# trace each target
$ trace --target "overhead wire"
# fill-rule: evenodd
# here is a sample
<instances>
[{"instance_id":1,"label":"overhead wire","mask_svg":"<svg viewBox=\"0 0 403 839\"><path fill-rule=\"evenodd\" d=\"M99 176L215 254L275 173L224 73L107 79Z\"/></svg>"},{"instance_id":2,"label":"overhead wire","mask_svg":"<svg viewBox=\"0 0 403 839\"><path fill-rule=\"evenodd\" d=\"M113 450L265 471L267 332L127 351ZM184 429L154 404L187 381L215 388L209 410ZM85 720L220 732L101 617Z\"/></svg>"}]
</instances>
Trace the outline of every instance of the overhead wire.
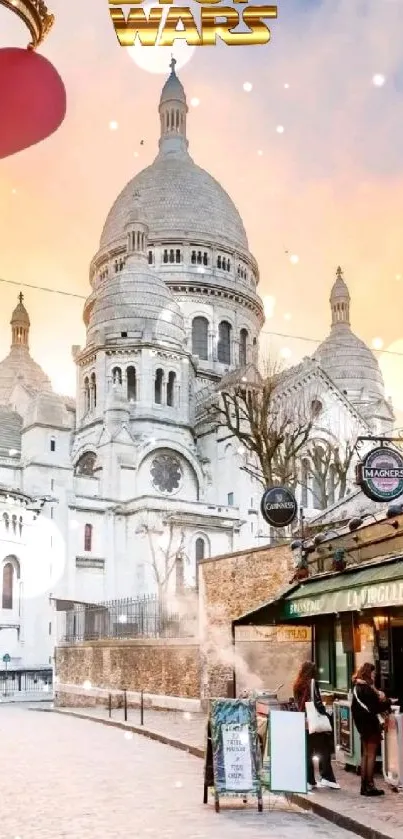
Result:
<instances>
[{"instance_id":1,"label":"overhead wire","mask_svg":"<svg viewBox=\"0 0 403 839\"><path fill-rule=\"evenodd\" d=\"M0 283L10 284L21 288L28 288L44 292L82 300L86 300L89 295L83 295L76 293L58 289L54 289L24 282L15 281L3 278L0 278ZM317 339L307 336L303 336L263 329L259 334L274 337L279 337L287 339L296 340L312 343L318 345L323 342L323 338ZM372 352L401 357L403 357L403 352L384 349L378 349L372 348Z\"/></svg>"}]
</instances>

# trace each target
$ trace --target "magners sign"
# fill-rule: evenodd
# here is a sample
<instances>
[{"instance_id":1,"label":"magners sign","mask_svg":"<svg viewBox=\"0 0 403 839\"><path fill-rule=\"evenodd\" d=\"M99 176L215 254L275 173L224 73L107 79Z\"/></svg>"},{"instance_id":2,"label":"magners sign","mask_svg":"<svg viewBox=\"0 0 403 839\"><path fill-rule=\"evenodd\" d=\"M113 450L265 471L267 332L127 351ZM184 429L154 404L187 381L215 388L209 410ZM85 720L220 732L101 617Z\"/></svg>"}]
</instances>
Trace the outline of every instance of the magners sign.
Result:
<instances>
[{"instance_id":1,"label":"magners sign","mask_svg":"<svg viewBox=\"0 0 403 839\"><path fill-rule=\"evenodd\" d=\"M356 467L356 481L365 495L373 501L382 502L392 501L403 494L403 457L397 450L386 447L379 447L369 452Z\"/></svg>"}]
</instances>

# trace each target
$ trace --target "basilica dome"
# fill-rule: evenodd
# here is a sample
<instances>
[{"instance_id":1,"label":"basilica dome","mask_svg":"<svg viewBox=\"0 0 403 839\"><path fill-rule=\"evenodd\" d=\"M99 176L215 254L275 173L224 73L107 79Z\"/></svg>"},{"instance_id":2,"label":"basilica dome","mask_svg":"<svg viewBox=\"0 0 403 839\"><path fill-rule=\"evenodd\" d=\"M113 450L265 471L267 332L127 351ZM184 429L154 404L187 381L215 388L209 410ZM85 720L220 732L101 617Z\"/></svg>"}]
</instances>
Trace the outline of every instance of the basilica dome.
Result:
<instances>
[{"instance_id":1,"label":"basilica dome","mask_svg":"<svg viewBox=\"0 0 403 839\"><path fill-rule=\"evenodd\" d=\"M32 358L29 351L29 335L30 323L28 313L23 303L23 295L20 293L18 303L12 314L11 321L12 342L9 354L0 363L0 404L4 405L8 404L15 386L21 383L30 393L45 392L53 392L50 380L39 365Z\"/></svg>"},{"instance_id":2,"label":"basilica dome","mask_svg":"<svg viewBox=\"0 0 403 839\"><path fill-rule=\"evenodd\" d=\"M132 338L147 341L154 341L183 346L185 339L184 321L180 307L169 288L148 265L146 256L147 246L148 226L139 193L135 193L131 200L131 209L122 228L127 250L124 268L112 277L107 277L100 285L95 296L91 294L91 302L88 314L88 337L103 331L106 337L126 335Z\"/></svg>"},{"instance_id":3,"label":"basilica dome","mask_svg":"<svg viewBox=\"0 0 403 839\"><path fill-rule=\"evenodd\" d=\"M367 345L352 332L350 325L350 295L342 274L341 268L338 268L335 282L332 289L330 299L332 315L332 325L330 334L320 345L313 356L322 368L343 393L349 397L353 403L357 399L364 401L378 401L384 399L384 382L377 360Z\"/></svg>"},{"instance_id":4,"label":"basilica dome","mask_svg":"<svg viewBox=\"0 0 403 839\"><path fill-rule=\"evenodd\" d=\"M150 241L177 238L191 240L200 238L220 243L224 247L248 252L248 241L240 214L228 194L210 174L195 164L188 152L188 144L186 136L186 115L188 111L184 89L176 75L174 62L171 66L171 74L163 87L159 108L161 126L160 151L153 163L134 177L126 186L115 201L107 217L100 240L100 251L117 246L122 243L124 236L124 226L130 212L134 193L140 192L142 205L148 220Z\"/></svg>"}]
</instances>

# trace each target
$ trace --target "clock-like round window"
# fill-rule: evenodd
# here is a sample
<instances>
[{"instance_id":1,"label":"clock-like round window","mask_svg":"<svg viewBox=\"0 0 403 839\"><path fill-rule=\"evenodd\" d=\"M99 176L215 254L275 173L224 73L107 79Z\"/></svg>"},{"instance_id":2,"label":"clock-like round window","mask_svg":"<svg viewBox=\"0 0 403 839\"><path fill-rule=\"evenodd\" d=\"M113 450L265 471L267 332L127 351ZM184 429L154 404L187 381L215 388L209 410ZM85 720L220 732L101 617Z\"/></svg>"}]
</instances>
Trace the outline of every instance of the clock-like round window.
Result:
<instances>
[{"instance_id":1,"label":"clock-like round window","mask_svg":"<svg viewBox=\"0 0 403 839\"><path fill-rule=\"evenodd\" d=\"M151 474L154 487L164 493L171 493L179 488L182 476L182 470L179 460L175 457L169 454L161 454L156 456L151 465Z\"/></svg>"}]
</instances>

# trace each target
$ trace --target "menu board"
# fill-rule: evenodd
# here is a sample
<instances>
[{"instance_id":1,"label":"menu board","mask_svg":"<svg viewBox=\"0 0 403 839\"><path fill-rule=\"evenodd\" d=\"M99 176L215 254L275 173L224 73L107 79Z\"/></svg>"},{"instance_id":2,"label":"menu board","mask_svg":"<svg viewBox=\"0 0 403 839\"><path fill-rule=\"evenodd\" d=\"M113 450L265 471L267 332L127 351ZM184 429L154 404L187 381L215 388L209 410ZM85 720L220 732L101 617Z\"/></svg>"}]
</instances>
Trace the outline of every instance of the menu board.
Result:
<instances>
[{"instance_id":1,"label":"menu board","mask_svg":"<svg viewBox=\"0 0 403 839\"><path fill-rule=\"evenodd\" d=\"M353 733L351 707L350 703L335 702L333 707L334 711L335 732L336 738L336 744L346 755L351 756L353 755Z\"/></svg>"},{"instance_id":2,"label":"menu board","mask_svg":"<svg viewBox=\"0 0 403 839\"><path fill-rule=\"evenodd\" d=\"M257 729L256 703L248 700L218 700L211 700L208 728L208 746L206 754L204 785L204 802L207 803L207 788L213 785L217 813L219 809L219 799L224 796L238 797L253 796L258 799L258 810L262 810L262 791L260 775L261 763Z\"/></svg>"}]
</instances>

